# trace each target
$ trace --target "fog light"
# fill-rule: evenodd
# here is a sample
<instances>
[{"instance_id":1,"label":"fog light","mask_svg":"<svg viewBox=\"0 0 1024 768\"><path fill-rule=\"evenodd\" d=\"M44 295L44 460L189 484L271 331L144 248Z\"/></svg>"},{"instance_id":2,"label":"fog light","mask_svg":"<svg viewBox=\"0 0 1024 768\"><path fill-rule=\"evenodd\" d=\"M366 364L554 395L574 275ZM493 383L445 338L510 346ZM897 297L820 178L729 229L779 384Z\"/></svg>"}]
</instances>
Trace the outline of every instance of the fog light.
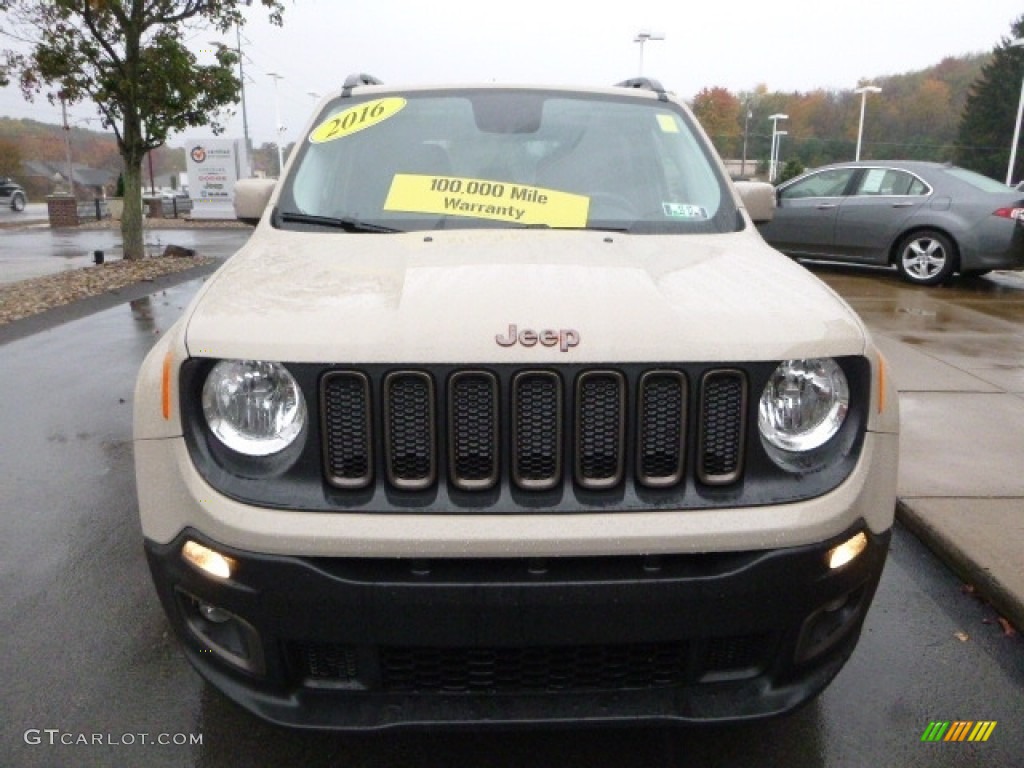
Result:
<instances>
[{"instance_id":1,"label":"fog light","mask_svg":"<svg viewBox=\"0 0 1024 768\"><path fill-rule=\"evenodd\" d=\"M236 563L233 559L195 542L187 541L182 549L182 556L190 565L209 575L221 579L230 579Z\"/></svg>"},{"instance_id":2,"label":"fog light","mask_svg":"<svg viewBox=\"0 0 1024 768\"><path fill-rule=\"evenodd\" d=\"M855 559L866 549L868 541L865 533L860 532L840 545L832 549L828 552L827 561L830 569L837 569L847 564Z\"/></svg>"},{"instance_id":3,"label":"fog light","mask_svg":"<svg viewBox=\"0 0 1024 768\"><path fill-rule=\"evenodd\" d=\"M213 623L221 624L231 620L231 614L222 609L201 601L198 605L200 615L207 620Z\"/></svg>"}]
</instances>

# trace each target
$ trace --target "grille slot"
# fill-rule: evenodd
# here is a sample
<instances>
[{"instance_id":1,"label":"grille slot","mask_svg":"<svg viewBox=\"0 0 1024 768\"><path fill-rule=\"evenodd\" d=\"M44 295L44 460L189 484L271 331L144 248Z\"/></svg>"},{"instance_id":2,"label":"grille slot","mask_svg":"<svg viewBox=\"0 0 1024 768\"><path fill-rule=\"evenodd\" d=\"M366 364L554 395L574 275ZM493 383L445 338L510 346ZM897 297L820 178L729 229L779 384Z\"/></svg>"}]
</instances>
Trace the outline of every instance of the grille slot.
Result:
<instances>
[{"instance_id":1,"label":"grille slot","mask_svg":"<svg viewBox=\"0 0 1024 768\"><path fill-rule=\"evenodd\" d=\"M650 371L642 375L639 388L637 480L648 487L665 487L677 484L683 478L685 453L687 385L685 375L674 371Z\"/></svg>"},{"instance_id":2,"label":"grille slot","mask_svg":"<svg viewBox=\"0 0 1024 768\"><path fill-rule=\"evenodd\" d=\"M707 372L702 379L700 403L700 442L697 473L701 482L710 485L725 485L736 481L740 477L745 443L747 393L746 379L742 372L733 370Z\"/></svg>"},{"instance_id":3,"label":"grille slot","mask_svg":"<svg viewBox=\"0 0 1024 768\"><path fill-rule=\"evenodd\" d=\"M499 470L499 393L497 378L488 372L469 371L454 374L449 381L449 422L448 433L450 449L450 472L453 485L464 490L484 490L496 484Z\"/></svg>"},{"instance_id":4,"label":"grille slot","mask_svg":"<svg viewBox=\"0 0 1024 768\"><path fill-rule=\"evenodd\" d=\"M700 682L712 682L720 680L737 679L756 676L763 668L766 655L770 654L772 638L767 635L748 635L712 639L708 641L703 656L703 672Z\"/></svg>"},{"instance_id":5,"label":"grille slot","mask_svg":"<svg viewBox=\"0 0 1024 768\"><path fill-rule=\"evenodd\" d=\"M588 646L509 648L385 648L380 653L383 688L396 692L435 692L458 693L532 691L573 691L639 689L667 687L684 684L687 679L687 647L684 643L610 646Z\"/></svg>"},{"instance_id":6,"label":"grille slot","mask_svg":"<svg viewBox=\"0 0 1024 768\"><path fill-rule=\"evenodd\" d=\"M341 372L327 375L323 381L321 395L325 426L324 433L324 457L326 476L329 483L340 488L356 489L369 485L372 479L372 467L369 381L363 374L354 372Z\"/></svg>"},{"instance_id":7,"label":"grille slot","mask_svg":"<svg viewBox=\"0 0 1024 768\"><path fill-rule=\"evenodd\" d=\"M303 677L316 681L331 682L349 682L357 679L358 671L356 651L352 646L320 643L294 643L292 647L292 659Z\"/></svg>"},{"instance_id":8,"label":"grille slot","mask_svg":"<svg viewBox=\"0 0 1024 768\"><path fill-rule=\"evenodd\" d=\"M432 485L436 477L436 454L435 415L433 382L427 373L402 371L389 374L384 381L384 412L386 464L389 481L397 488L404 490L422 490Z\"/></svg>"},{"instance_id":9,"label":"grille slot","mask_svg":"<svg viewBox=\"0 0 1024 768\"><path fill-rule=\"evenodd\" d=\"M556 373L542 371L518 373L512 383L512 473L514 482L523 489L540 490L553 488L560 482L562 473L562 382Z\"/></svg>"},{"instance_id":10,"label":"grille slot","mask_svg":"<svg viewBox=\"0 0 1024 768\"><path fill-rule=\"evenodd\" d=\"M617 372L603 371L592 371L581 374L577 379L576 400L576 441L575 446L576 464L575 471L577 484L589 489L602 489L615 486L622 480L624 461L626 391L624 377Z\"/></svg>"}]
</instances>

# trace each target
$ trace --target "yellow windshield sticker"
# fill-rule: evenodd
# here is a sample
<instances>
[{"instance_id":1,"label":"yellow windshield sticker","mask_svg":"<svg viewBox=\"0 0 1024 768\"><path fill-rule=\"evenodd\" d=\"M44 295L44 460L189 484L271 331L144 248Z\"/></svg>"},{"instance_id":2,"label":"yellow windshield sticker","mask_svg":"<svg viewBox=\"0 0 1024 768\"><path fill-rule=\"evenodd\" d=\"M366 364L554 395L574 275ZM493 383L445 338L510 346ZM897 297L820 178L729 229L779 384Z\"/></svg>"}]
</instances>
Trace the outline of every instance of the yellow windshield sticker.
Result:
<instances>
[{"instance_id":1,"label":"yellow windshield sticker","mask_svg":"<svg viewBox=\"0 0 1024 768\"><path fill-rule=\"evenodd\" d=\"M406 106L406 99L399 97L389 97L362 103L331 116L312 131L309 138L311 143L322 143L337 140L378 124L394 116Z\"/></svg>"},{"instance_id":2,"label":"yellow windshield sticker","mask_svg":"<svg viewBox=\"0 0 1024 768\"><path fill-rule=\"evenodd\" d=\"M544 225L556 228L581 228L586 226L590 197L537 187L471 178L405 174L395 174L384 206L384 210L473 217L531 225Z\"/></svg>"},{"instance_id":3,"label":"yellow windshield sticker","mask_svg":"<svg viewBox=\"0 0 1024 768\"><path fill-rule=\"evenodd\" d=\"M679 133L679 127L673 115L665 114L657 114L656 117L661 130L666 133Z\"/></svg>"}]
</instances>

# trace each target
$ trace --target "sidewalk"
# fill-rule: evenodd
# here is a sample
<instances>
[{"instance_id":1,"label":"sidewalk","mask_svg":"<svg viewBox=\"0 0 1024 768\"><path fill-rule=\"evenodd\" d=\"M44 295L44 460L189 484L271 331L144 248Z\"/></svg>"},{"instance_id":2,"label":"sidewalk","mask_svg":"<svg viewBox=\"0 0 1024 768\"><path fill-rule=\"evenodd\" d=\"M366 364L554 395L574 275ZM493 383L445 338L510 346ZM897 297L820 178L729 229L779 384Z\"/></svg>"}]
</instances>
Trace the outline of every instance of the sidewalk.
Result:
<instances>
[{"instance_id":1,"label":"sidewalk","mask_svg":"<svg viewBox=\"0 0 1024 768\"><path fill-rule=\"evenodd\" d=\"M900 520L1019 629L1024 629L1024 334L1018 321L1024 317L1023 305L1016 324L993 313L993 308L944 302L940 292L931 297L921 293L911 309L896 308L889 299L847 298L866 321L887 359L893 379L900 391L901 441L897 513Z\"/></svg>"}]
</instances>

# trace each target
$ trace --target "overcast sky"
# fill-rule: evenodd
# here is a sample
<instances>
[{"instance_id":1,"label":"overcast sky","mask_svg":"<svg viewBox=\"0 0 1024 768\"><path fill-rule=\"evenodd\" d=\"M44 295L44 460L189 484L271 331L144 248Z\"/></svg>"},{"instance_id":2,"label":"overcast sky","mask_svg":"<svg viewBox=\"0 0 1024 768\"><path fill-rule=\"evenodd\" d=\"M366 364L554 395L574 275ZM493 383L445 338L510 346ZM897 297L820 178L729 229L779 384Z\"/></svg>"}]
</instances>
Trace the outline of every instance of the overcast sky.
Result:
<instances>
[{"instance_id":1,"label":"overcast sky","mask_svg":"<svg viewBox=\"0 0 1024 768\"><path fill-rule=\"evenodd\" d=\"M639 74L640 46L632 40L643 28L664 34L665 40L645 43L642 70L688 100L703 87L724 86L735 92L766 84L769 90L847 89L866 79L924 68L947 56L989 51L1009 34L1011 22L1024 11L1020 0L858 0L827 2L807 0L742 0L690 3L683 0L631 0L627 2L560 3L555 0L518 0L514 2L373 0L285 0L285 27L272 27L258 8L247 11L250 22L243 30L242 46L246 59L246 91L251 139L257 144L275 139L275 93L270 72L281 74L277 94L287 141L297 140L315 103L309 92L324 94L338 87L350 71L368 72L389 83L428 83L481 81L605 85ZM42 98L27 104L15 88L0 89L0 115L58 123L61 115ZM185 31L190 46L204 58L216 34ZM96 113L86 105L75 105L71 114L82 125ZM242 135L240 113L229 121L229 134ZM198 128L187 136L208 136L210 132ZM234 46L233 34L222 39Z\"/></svg>"}]
</instances>

